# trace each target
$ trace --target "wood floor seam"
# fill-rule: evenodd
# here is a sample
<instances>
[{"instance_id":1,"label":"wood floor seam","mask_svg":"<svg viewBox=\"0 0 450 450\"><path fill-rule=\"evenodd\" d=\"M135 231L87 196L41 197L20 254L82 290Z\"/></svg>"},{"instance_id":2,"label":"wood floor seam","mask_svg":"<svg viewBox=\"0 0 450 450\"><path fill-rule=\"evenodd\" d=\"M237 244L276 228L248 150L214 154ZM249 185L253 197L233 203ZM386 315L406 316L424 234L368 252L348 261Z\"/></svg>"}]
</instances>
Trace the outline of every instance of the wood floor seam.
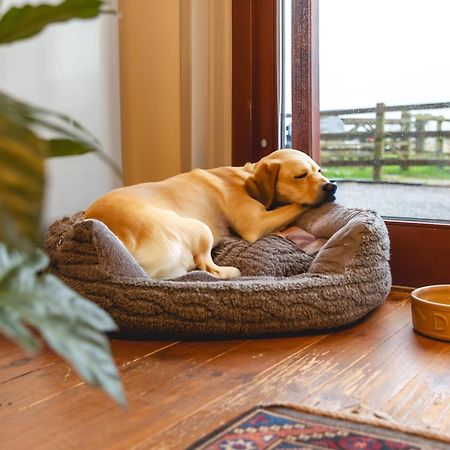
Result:
<instances>
[{"instance_id":1,"label":"wood floor seam","mask_svg":"<svg viewBox=\"0 0 450 450\"><path fill-rule=\"evenodd\" d=\"M326 386L331 383L337 378L342 375L356 365L360 361L367 357L399 333L400 331L409 326L409 324L407 323L379 344L374 348L357 359L355 360L348 366L341 371L333 375L331 378L321 385L305 399L305 402L316 394L320 390L321 390Z\"/></svg>"},{"instance_id":2,"label":"wood floor seam","mask_svg":"<svg viewBox=\"0 0 450 450\"><path fill-rule=\"evenodd\" d=\"M220 398L224 397L231 394L235 390L240 391L244 386L252 384L252 382L241 385L231 389L225 393L207 403L203 406L175 423L172 424L168 427L149 437L149 440L153 440L154 437L166 432L172 428L176 427L178 423L185 420L189 417L195 414L209 405L214 403L220 400ZM332 334L332 332L325 335L321 336L316 340L298 351L280 361L269 368L264 370L254 378L256 379L267 371L272 369L283 363L299 353L307 349L311 346L322 340ZM141 443L136 446L131 448L130 450L139 450L145 448L140 445L146 445L147 439L145 442Z\"/></svg>"}]
</instances>

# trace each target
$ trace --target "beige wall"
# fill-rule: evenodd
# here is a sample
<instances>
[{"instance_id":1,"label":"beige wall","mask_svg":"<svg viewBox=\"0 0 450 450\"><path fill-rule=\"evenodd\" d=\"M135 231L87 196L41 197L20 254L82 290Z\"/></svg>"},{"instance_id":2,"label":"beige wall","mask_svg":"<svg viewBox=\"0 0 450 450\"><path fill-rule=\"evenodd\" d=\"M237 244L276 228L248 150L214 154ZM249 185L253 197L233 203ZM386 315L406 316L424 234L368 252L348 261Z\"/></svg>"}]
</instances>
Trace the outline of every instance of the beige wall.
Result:
<instances>
[{"instance_id":1,"label":"beige wall","mask_svg":"<svg viewBox=\"0 0 450 450\"><path fill-rule=\"evenodd\" d=\"M122 127L123 162L126 184L158 180L180 173L180 75L179 0L123 0L119 2L121 14L119 34L120 38Z\"/></svg>"},{"instance_id":2,"label":"beige wall","mask_svg":"<svg viewBox=\"0 0 450 450\"><path fill-rule=\"evenodd\" d=\"M120 0L121 15L120 28L122 140L125 180L126 184L159 180L196 167L205 168L228 164L231 159L231 0Z\"/></svg>"},{"instance_id":3,"label":"beige wall","mask_svg":"<svg viewBox=\"0 0 450 450\"><path fill-rule=\"evenodd\" d=\"M192 167L208 168L227 165L231 164L231 63L232 59L231 48L232 39L231 30L231 0L190 0L192 4L192 24L191 70L192 82L191 86L192 136L191 147Z\"/></svg>"}]
</instances>

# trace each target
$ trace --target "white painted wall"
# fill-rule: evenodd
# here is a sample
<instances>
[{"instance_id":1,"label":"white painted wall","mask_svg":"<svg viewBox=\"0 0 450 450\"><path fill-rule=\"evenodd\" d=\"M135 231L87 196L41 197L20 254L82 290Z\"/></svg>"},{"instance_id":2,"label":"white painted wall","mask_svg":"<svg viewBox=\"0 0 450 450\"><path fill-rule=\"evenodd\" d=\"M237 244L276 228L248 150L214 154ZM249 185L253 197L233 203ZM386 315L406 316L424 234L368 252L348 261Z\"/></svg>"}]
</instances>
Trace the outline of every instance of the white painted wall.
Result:
<instances>
[{"instance_id":1,"label":"white painted wall","mask_svg":"<svg viewBox=\"0 0 450 450\"><path fill-rule=\"evenodd\" d=\"M108 155L121 166L121 145L119 95L118 20L116 16L108 15L89 21L76 21L52 26L36 37L6 46L0 46L0 90L37 105L65 113L79 121L99 139ZM58 217L84 209L95 199L105 192L119 186L121 182L105 164L92 154L74 157L56 158L48 162L48 183L44 221L45 225Z\"/></svg>"}]
</instances>

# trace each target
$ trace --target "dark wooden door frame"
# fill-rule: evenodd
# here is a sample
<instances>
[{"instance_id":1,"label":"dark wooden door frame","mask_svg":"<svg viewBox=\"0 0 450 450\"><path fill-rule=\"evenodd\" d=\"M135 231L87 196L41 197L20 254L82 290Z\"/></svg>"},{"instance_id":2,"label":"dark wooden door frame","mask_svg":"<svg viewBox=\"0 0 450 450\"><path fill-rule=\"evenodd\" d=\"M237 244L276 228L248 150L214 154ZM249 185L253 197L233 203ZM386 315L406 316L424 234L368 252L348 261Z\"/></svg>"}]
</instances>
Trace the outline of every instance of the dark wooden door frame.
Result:
<instances>
[{"instance_id":1,"label":"dark wooden door frame","mask_svg":"<svg viewBox=\"0 0 450 450\"><path fill-rule=\"evenodd\" d=\"M292 73L298 76L292 76L292 147L308 154L320 164L320 115L319 92L319 15L318 0L305 0L297 1L293 0L292 5Z\"/></svg>"},{"instance_id":2,"label":"dark wooden door frame","mask_svg":"<svg viewBox=\"0 0 450 450\"><path fill-rule=\"evenodd\" d=\"M233 86L232 103L232 159L233 165L241 165L249 161L256 161L266 154L278 148L278 43L277 2L272 0L232 0L232 32L233 36L232 45L233 62L232 67Z\"/></svg>"},{"instance_id":3,"label":"dark wooden door frame","mask_svg":"<svg viewBox=\"0 0 450 450\"><path fill-rule=\"evenodd\" d=\"M278 114L277 77L277 29L276 24L277 0L233 0L233 164L239 165L247 161L254 161L278 148ZM293 78L293 125L292 134L293 146L309 154L318 161L320 157L319 56L318 52L319 36L319 0L293 0L293 56L292 60ZM449 265L450 257L450 225L445 224L412 222L386 219L391 241L391 266L394 285L413 287L428 284L450 283ZM267 148L262 148L259 141L269 135ZM267 28L268 23L273 24Z\"/></svg>"}]
</instances>

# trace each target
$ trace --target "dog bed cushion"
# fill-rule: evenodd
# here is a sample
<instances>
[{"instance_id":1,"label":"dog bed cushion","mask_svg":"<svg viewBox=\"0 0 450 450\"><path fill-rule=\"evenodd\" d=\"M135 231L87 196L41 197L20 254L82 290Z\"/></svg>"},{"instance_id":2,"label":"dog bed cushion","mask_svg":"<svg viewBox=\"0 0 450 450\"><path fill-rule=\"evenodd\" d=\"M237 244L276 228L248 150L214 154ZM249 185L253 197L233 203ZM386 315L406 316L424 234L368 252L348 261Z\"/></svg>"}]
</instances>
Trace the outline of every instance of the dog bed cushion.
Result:
<instances>
[{"instance_id":1,"label":"dog bed cushion","mask_svg":"<svg viewBox=\"0 0 450 450\"><path fill-rule=\"evenodd\" d=\"M45 249L50 258L49 270L71 287L109 312L124 334L176 338L234 337L292 334L307 330L322 330L349 324L361 318L384 301L391 287L388 233L382 220L375 212L344 208L336 204L327 204L303 214L294 224L326 242L315 256L309 256L288 239L275 235L268 235L252 244L235 237L226 237L212 252L217 264L234 265L241 270L243 277L233 280L219 280L202 271L194 271L174 280L155 280L148 276L112 232L101 222L94 220L82 220L81 214L59 220L51 226L46 238Z\"/></svg>"}]
</instances>

